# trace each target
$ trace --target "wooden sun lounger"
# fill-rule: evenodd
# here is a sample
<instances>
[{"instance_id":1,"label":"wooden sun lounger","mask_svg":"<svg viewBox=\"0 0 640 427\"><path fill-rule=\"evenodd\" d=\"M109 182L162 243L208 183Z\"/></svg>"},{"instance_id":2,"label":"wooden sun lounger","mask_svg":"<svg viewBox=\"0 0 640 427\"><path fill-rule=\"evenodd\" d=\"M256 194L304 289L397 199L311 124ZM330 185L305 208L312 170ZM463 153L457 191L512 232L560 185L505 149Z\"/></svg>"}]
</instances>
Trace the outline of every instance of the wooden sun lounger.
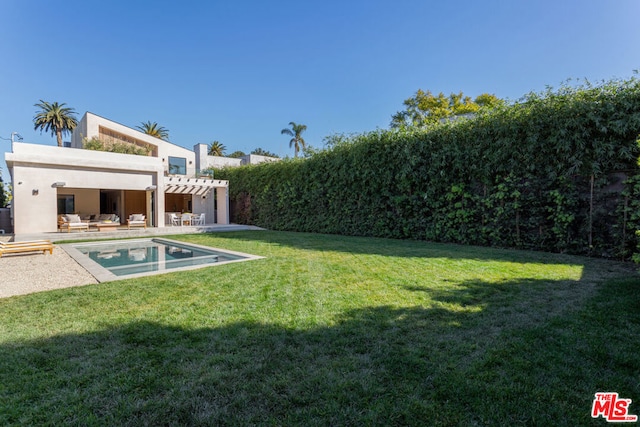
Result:
<instances>
[{"instance_id":1,"label":"wooden sun lounger","mask_svg":"<svg viewBox=\"0 0 640 427\"><path fill-rule=\"evenodd\" d=\"M28 240L26 241L2 242L0 242L0 247L5 246L28 245L36 245L46 243L44 244L48 244L52 243L48 240Z\"/></svg>"},{"instance_id":2,"label":"wooden sun lounger","mask_svg":"<svg viewBox=\"0 0 640 427\"><path fill-rule=\"evenodd\" d=\"M16 253L25 253L29 252L42 251L45 255L48 250L51 255L53 252L53 244L49 241L44 240L42 241L12 242L4 243L6 242L0 242L0 258L5 254Z\"/></svg>"}]
</instances>

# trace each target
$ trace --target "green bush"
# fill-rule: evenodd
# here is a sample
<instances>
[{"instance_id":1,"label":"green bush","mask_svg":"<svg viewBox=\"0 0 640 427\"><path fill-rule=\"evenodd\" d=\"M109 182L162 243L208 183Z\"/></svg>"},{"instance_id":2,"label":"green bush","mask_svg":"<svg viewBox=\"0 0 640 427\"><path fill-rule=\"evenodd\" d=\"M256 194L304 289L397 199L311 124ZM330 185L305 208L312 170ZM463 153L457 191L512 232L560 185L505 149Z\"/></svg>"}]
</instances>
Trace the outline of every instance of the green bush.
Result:
<instances>
[{"instance_id":1,"label":"green bush","mask_svg":"<svg viewBox=\"0 0 640 427\"><path fill-rule=\"evenodd\" d=\"M151 147L143 147L130 143L113 139L111 140L105 140L95 137L88 139L86 137L83 141L83 148L89 150L104 151L124 154L128 154L148 156L151 151Z\"/></svg>"},{"instance_id":2,"label":"green bush","mask_svg":"<svg viewBox=\"0 0 640 427\"><path fill-rule=\"evenodd\" d=\"M635 231L640 229L640 177L637 159L640 152L637 141L640 130L640 82L636 79L570 87L566 86L540 94L531 93L516 103L482 113L473 118L437 124L425 129L383 130L353 136L310 158L220 170L216 178L229 180L234 220L273 229L413 239L587 254L596 256L630 258L638 243Z\"/></svg>"}]
</instances>

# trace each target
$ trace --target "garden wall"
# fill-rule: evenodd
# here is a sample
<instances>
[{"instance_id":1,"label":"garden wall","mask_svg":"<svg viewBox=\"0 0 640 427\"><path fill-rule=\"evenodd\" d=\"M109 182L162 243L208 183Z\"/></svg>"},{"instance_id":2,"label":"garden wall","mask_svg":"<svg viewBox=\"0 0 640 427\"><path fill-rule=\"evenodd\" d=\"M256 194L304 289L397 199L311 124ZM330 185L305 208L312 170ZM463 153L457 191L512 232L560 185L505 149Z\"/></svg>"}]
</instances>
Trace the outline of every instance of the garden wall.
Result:
<instances>
[{"instance_id":1,"label":"garden wall","mask_svg":"<svg viewBox=\"0 0 640 427\"><path fill-rule=\"evenodd\" d=\"M633 80L615 81L528 95L518 102L469 119L439 124L428 129L382 130L352 137L310 158L221 170L216 177L229 180L235 222L253 224L272 229L412 239L586 254L629 259L637 244L635 232L640 226L640 178L637 160L639 153L637 140L640 133L640 82Z\"/></svg>"}]
</instances>

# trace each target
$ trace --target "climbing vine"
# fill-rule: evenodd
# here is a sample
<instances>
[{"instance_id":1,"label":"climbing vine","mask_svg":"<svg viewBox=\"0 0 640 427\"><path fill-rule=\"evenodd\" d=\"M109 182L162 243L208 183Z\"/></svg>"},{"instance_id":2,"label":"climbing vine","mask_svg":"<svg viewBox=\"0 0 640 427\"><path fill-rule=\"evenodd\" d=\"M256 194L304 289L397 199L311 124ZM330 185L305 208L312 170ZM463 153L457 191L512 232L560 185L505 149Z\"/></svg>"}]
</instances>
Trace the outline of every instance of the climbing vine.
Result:
<instances>
[{"instance_id":1,"label":"climbing vine","mask_svg":"<svg viewBox=\"0 0 640 427\"><path fill-rule=\"evenodd\" d=\"M274 229L426 240L586 254L629 259L639 242L636 232L640 227L640 170L636 161L640 152L637 140L640 133L640 84L637 78L551 89L541 93L530 93L514 104L501 106L468 119L436 124L424 129L383 130L341 138L340 143L307 159L296 159L218 171L215 177L229 180L235 220Z\"/></svg>"}]
</instances>

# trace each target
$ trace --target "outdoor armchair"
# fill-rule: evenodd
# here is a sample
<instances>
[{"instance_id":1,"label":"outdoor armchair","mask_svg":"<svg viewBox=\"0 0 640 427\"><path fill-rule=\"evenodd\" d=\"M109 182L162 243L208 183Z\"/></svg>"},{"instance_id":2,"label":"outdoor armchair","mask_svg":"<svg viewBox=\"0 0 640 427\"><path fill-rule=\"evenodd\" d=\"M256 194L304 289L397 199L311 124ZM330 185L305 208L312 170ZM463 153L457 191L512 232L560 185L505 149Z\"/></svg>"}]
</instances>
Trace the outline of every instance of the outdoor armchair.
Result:
<instances>
[{"instance_id":1,"label":"outdoor armchair","mask_svg":"<svg viewBox=\"0 0 640 427\"><path fill-rule=\"evenodd\" d=\"M144 227L146 230L146 218L144 214L131 214L127 220L127 226L129 230L132 227Z\"/></svg>"}]
</instances>

